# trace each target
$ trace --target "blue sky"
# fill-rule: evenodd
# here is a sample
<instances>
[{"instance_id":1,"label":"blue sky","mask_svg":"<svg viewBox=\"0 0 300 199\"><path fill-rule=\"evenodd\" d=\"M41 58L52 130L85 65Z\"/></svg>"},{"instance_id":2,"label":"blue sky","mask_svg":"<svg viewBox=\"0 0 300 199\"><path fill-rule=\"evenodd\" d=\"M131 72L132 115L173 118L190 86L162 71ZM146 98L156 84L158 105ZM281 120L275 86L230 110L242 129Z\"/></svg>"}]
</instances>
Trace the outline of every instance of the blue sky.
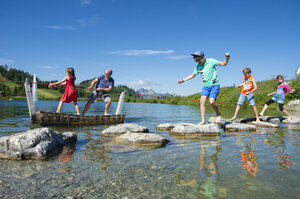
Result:
<instances>
[{"instance_id":1,"label":"blue sky","mask_svg":"<svg viewBox=\"0 0 300 199\"><path fill-rule=\"evenodd\" d=\"M42 80L64 79L66 67L74 67L77 78L76 83L93 78L103 73L108 68L113 69L113 76L116 84L127 85L135 89L142 88L151 88L157 92L166 92L187 95L201 92L202 84L200 75L181 85L176 84L178 80L191 74L196 65L190 54L199 49L204 51L207 58L211 57L221 61L225 59L224 53L228 52L232 55L229 64L225 67L217 67L221 86L228 86L241 83L243 76L241 71L245 67L250 67L253 75L257 81L269 79L279 74L283 75L288 79L293 78L296 70L300 65L300 25L300 1L258 0L228 1L220 0L69 0L0 0L0 23L1 27L0 36L0 63L35 74Z\"/></svg>"}]
</instances>

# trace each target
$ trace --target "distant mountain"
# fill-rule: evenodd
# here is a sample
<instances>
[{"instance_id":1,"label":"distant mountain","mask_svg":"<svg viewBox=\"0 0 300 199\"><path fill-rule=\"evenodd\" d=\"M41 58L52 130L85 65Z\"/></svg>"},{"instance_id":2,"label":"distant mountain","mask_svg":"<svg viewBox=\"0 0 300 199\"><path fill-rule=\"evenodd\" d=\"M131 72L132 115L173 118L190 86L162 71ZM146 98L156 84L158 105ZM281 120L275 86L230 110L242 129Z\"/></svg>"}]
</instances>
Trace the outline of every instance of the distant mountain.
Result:
<instances>
[{"instance_id":1,"label":"distant mountain","mask_svg":"<svg viewBox=\"0 0 300 199\"><path fill-rule=\"evenodd\" d=\"M152 98L156 98L156 96L163 97L168 97L172 95L168 93L161 94L163 93L157 93L151 89L148 89L142 88L138 90L137 89L136 93L142 95L146 95L144 96L140 96L146 99Z\"/></svg>"}]
</instances>

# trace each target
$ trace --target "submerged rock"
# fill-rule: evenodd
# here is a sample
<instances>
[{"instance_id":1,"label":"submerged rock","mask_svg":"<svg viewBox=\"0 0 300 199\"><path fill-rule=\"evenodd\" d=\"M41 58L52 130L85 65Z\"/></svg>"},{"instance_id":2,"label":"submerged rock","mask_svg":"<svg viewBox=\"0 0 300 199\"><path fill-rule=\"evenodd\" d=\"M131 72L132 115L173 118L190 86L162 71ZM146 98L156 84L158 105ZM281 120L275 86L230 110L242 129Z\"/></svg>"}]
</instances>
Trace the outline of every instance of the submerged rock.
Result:
<instances>
[{"instance_id":1,"label":"submerged rock","mask_svg":"<svg viewBox=\"0 0 300 199\"><path fill-rule=\"evenodd\" d=\"M118 142L125 143L142 146L164 146L171 141L157 134L149 133L127 133L113 139L113 142Z\"/></svg>"},{"instance_id":2,"label":"submerged rock","mask_svg":"<svg viewBox=\"0 0 300 199\"><path fill-rule=\"evenodd\" d=\"M121 124L110 126L109 128L105 129L101 132L100 131L100 135L110 137L118 136L129 132L130 133L149 133L149 129L146 127L136 124L131 124L127 123L125 124Z\"/></svg>"},{"instance_id":3,"label":"submerged rock","mask_svg":"<svg viewBox=\"0 0 300 199\"><path fill-rule=\"evenodd\" d=\"M217 124L205 124L205 125L198 126L200 125L187 125L189 126L178 125L170 131L170 134L173 135L190 137L207 136L213 136L220 135L220 130Z\"/></svg>"},{"instance_id":4,"label":"submerged rock","mask_svg":"<svg viewBox=\"0 0 300 199\"><path fill-rule=\"evenodd\" d=\"M252 124L258 127L273 128L279 128L279 125L267 122L258 121L260 122L258 122L254 121L249 123Z\"/></svg>"},{"instance_id":5,"label":"submerged rock","mask_svg":"<svg viewBox=\"0 0 300 199\"><path fill-rule=\"evenodd\" d=\"M72 132L66 132L61 134L54 131L48 128L39 128L30 130L9 136L1 137L0 140L0 158L13 159L46 159L58 154L62 152L64 146L72 147L76 144L77 140L77 135Z\"/></svg>"},{"instance_id":6,"label":"submerged rock","mask_svg":"<svg viewBox=\"0 0 300 199\"><path fill-rule=\"evenodd\" d=\"M256 130L256 126L254 125L239 123L233 123L231 124L225 125L225 130L228 131L254 131Z\"/></svg>"}]
</instances>

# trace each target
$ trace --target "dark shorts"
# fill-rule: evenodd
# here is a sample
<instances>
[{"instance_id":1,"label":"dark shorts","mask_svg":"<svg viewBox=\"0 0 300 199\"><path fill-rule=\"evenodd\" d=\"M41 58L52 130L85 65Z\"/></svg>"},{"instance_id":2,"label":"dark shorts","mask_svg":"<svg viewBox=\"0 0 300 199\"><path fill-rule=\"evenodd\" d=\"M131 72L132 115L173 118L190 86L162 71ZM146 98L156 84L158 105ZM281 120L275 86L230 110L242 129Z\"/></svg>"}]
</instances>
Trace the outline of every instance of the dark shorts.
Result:
<instances>
[{"instance_id":1,"label":"dark shorts","mask_svg":"<svg viewBox=\"0 0 300 199\"><path fill-rule=\"evenodd\" d=\"M107 93L103 94L104 93L100 93L95 90L94 90L90 96L89 98L89 102L94 103L95 101L98 97L102 97L103 101L107 103L107 102L111 101L111 99Z\"/></svg>"}]
</instances>

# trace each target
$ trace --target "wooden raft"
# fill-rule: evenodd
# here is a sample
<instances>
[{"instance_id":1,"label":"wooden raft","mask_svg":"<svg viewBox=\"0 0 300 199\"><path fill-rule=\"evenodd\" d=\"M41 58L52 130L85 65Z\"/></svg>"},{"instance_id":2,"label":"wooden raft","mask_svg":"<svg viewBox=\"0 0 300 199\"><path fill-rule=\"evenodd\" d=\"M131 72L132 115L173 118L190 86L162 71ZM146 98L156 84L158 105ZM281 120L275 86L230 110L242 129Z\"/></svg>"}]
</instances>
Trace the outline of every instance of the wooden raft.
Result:
<instances>
[{"instance_id":1,"label":"wooden raft","mask_svg":"<svg viewBox=\"0 0 300 199\"><path fill-rule=\"evenodd\" d=\"M107 124L113 124L124 123L125 115L126 114L121 114L123 104L125 96L125 91L121 93L115 115L103 115L85 116L62 113L48 112L41 111L37 112L36 113L30 84L28 80L27 78L24 84L30 116L32 122L40 124L42 126L59 126L64 125L68 126L81 125Z\"/></svg>"},{"instance_id":2,"label":"wooden raft","mask_svg":"<svg viewBox=\"0 0 300 199\"><path fill-rule=\"evenodd\" d=\"M48 112L38 111L40 112L35 112L32 118L32 122L40 124L42 126L66 126L83 125L104 124L115 124L124 123L125 115L126 114L120 115L122 114L116 115L103 115L85 116L69 114Z\"/></svg>"}]
</instances>

